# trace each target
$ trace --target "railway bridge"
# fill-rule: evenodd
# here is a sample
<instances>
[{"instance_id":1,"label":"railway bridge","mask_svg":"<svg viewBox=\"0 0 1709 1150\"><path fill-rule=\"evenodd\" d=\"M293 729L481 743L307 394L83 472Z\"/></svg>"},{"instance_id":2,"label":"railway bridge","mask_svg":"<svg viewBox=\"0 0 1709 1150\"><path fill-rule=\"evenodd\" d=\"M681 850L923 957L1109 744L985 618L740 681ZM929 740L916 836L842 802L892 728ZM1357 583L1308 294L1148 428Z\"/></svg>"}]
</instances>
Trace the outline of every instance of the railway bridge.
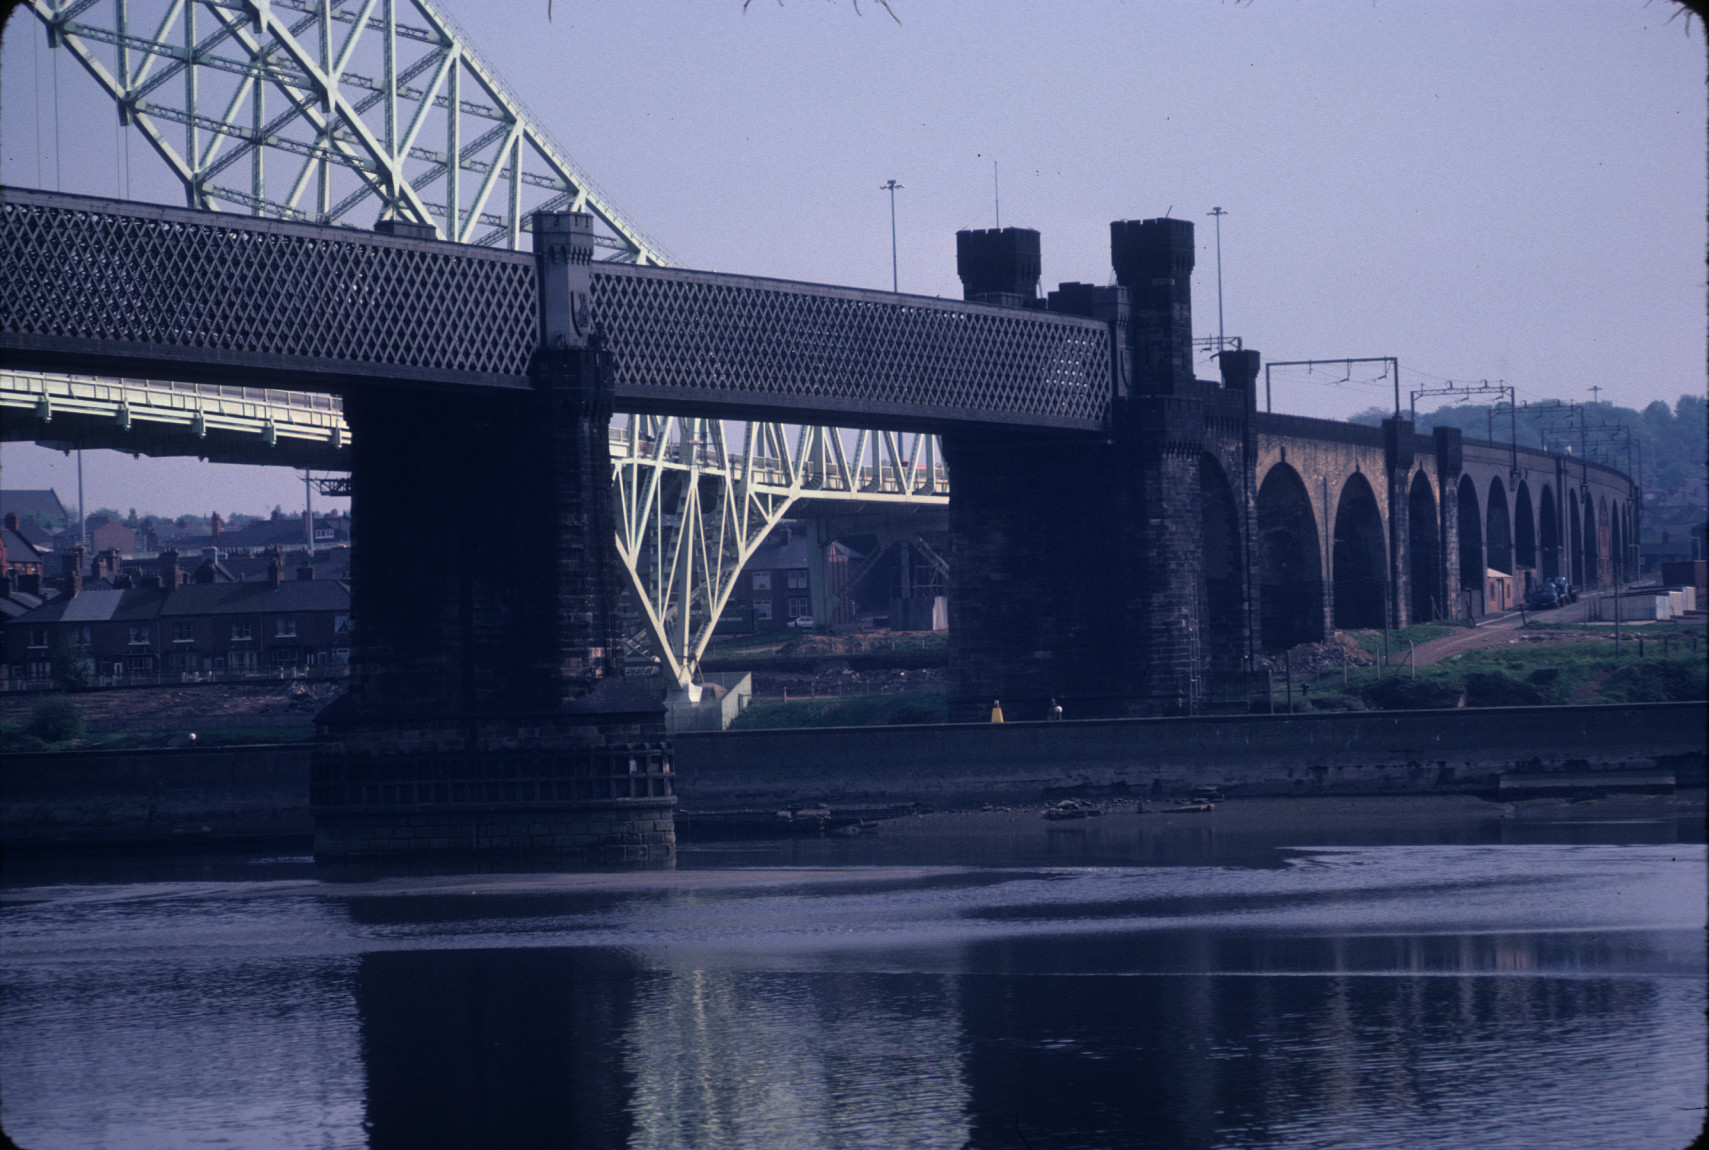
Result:
<instances>
[{"instance_id":1,"label":"railway bridge","mask_svg":"<svg viewBox=\"0 0 1709 1150\"><path fill-rule=\"evenodd\" d=\"M1190 711L1219 675L1247 670L1260 653L1323 637L1330 627L1377 627L1484 612L1504 587L1558 574L1592 586L1633 569L1636 500L1628 477L1582 459L1416 431L1398 415L1376 429L1257 411L1258 352L1222 351L1216 381L1195 378L1191 312L1192 224L1167 218L1111 224L1112 286L1067 284L1040 296L1038 233L1015 228L958 235L963 302L594 260L592 220L574 211L536 214L531 255L442 241L428 227L387 220L374 232L5 188L0 198L0 342L9 370L165 379L192 389L233 385L340 397L343 428L302 434L313 450L346 452L363 539L354 553L355 675L349 694L323 714L315 799L326 856L468 845L646 849L667 843L670 780L656 703L622 674L620 524L650 495L612 479L612 413L634 412L633 453L668 419L859 425L878 435L935 436L949 480L952 709L972 719L999 698L1013 717L1041 716L1053 696L1081 717ZM6 436L112 446L138 426L130 411L71 422L44 403L7 410ZM410 532L387 529L420 505L498 526L488 555L451 550L425 565ZM727 502L693 527L700 539L748 538L759 452L747 443ZM857 475L834 436L809 461L823 474ZM552 806L582 812L573 831L534 818ZM210 435L205 414L177 422L178 436Z\"/></svg>"}]
</instances>

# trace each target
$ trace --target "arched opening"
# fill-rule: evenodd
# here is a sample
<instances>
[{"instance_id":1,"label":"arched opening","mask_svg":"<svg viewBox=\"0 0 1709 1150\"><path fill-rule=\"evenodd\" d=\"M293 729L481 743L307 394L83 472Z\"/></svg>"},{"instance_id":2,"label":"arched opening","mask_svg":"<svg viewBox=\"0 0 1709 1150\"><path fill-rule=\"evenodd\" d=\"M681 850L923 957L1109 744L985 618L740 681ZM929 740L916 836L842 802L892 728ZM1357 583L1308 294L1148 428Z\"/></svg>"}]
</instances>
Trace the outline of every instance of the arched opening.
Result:
<instances>
[{"instance_id":1,"label":"arched opening","mask_svg":"<svg viewBox=\"0 0 1709 1150\"><path fill-rule=\"evenodd\" d=\"M1481 613L1481 598L1483 589L1485 566L1483 554L1482 515L1474 485L1469 477L1463 475L1457 489L1457 508L1459 563L1459 591L1473 596L1471 608L1475 613Z\"/></svg>"},{"instance_id":2,"label":"arched opening","mask_svg":"<svg viewBox=\"0 0 1709 1150\"><path fill-rule=\"evenodd\" d=\"M1534 572L1538 568L1535 526L1530 491L1527 483L1522 480L1515 491L1514 500L1514 560L1518 571ZM1528 588L1533 581L1528 575L1526 582Z\"/></svg>"},{"instance_id":3,"label":"arched opening","mask_svg":"<svg viewBox=\"0 0 1709 1150\"><path fill-rule=\"evenodd\" d=\"M1271 468L1259 490L1256 507L1258 532L1260 592L1260 627L1264 649L1274 651L1323 639L1323 581L1319 539L1308 493L1298 473L1284 463Z\"/></svg>"},{"instance_id":4,"label":"arched opening","mask_svg":"<svg viewBox=\"0 0 1709 1150\"><path fill-rule=\"evenodd\" d=\"M1487 503L1485 542L1487 567L1512 575L1514 570L1511 524L1504 483L1498 478L1491 478Z\"/></svg>"},{"instance_id":5,"label":"arched opening","mask_svg":"<svg viewBox=\"0 0 1709 1150\"><path fill-rule=\"evenodd\" d=\"M1584 546L1582 525L1583 521L1579 511L1579 502L1576 490L1568 490L1568 505L1570 571L1569 578L1573 587L1578 588L1584 585L1585 577Z\"/></svg>"},{"instance_id":6,"label":"arched opening","mask_svg":"<svg viewBox=\"0 0 1709 1150\"><path fill-rule=\"evenodd\" d=\"M1615 584L1620 586L1625 580L1625 551L1623 543L1623 513L1617 501L1610 509L1610 566Z\"/></svg>"},{"instance_id":7,"label":"arched opening","mask_svg":"<svg viewBox=\"0 0 1709 1150\"><path fill-rule=\"evenodd\" d=\"M1539 501L1539 523L1541 570L1544 579L1553 579L1561 574L1561 564L1559 526L1559 516L1553 491L1546 484L1541 490Z\"/></svg>"},{"instance_id":8,"label":"arched opening","mask_svg":"<svg viewBox=\"0 0 1709 1150\"><path fill-rule=\"evenodd\" d=\"M1601 568L1601 553L1599 549L1598 526L1594 504L1587 494L1583 502L1583 555L1584 586L1591 587L1598 585Z\"/></svg>"},{"instance_id":9,"label":"arched opening","mask_svg":"<svg viewBox=\"0 0 1709 1150\"><path fill-rule=\"evenodd\" d=\"M1369 483L1362 474L1354 473L1343 487L1335 519L1332 558L1334 625L1339 629L1380 628L1384 626L1387 592L1385 532L1375 496Z\"/></svg>"},{"instance_id":10,"label":"arched opening","mask_svg":"<svg viewBox=\"0 0 1709 1150\"><path fill-rule=\"evenodd\" d=\"M1599 582L1611 582L1613 578L1612 560L1613 554L1611 531L1612 522L1606 497L1601 497L1598 502L1597 529L1598 563L1597 570Z\"/></svg>"},{"instance_id":11,"label":"arched opening","mask_svg":"<svg viewBox=\"0 0 1709 1150\"><path fill-rule=\"evenodd\" d=\"M1413 623L1426 622L1443 617L1441 606L1440 538L1435 495L1424 472L1419 470L1414 476L1408 502L1410 618Z\"/></svg>"},{"instance_id":12,"label":"arched opening","mask_svg":"<svg viewBox=\"0 0 1709 1150\"><path fill-rule=\"evenodd\" d=\"M1243 572L1240 523L1231 487L1221 466L1214 457L1204 453L1199 461L1203 528L1205 591L1201 603L1201 634L1206 637L1212 672L1239 671L1244 664L1245 642L1242 602Z\"/></svg>"}]
</instances>

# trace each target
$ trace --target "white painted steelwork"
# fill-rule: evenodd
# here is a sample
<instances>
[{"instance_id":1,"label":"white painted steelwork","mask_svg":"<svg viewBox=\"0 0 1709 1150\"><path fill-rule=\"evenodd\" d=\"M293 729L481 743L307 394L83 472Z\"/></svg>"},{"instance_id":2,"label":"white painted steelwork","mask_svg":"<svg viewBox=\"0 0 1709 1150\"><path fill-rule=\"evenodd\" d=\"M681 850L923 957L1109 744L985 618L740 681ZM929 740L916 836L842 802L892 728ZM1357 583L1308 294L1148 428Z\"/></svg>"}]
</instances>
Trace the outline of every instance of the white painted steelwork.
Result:
<instances>
[{"instance_id":1,"label":"white painted steelwork","mask_svg":"<svg viewBox=\"0 0 1709 1150\"><path fill-rule=\"evenodd\" d=\"M430 0L28 0L26 6L45 26L50 47L66 49L116 103L121 123L137 131L182 185L188 206L209 209L231 204L259 216L370 227L377 219L432 225L440 239L520 249L533 211L568 210L591 212L602 225L594 240L615 262L664 265L670 261L588 178L479 53L468 35Z\"/></svg>"}]
</instances>

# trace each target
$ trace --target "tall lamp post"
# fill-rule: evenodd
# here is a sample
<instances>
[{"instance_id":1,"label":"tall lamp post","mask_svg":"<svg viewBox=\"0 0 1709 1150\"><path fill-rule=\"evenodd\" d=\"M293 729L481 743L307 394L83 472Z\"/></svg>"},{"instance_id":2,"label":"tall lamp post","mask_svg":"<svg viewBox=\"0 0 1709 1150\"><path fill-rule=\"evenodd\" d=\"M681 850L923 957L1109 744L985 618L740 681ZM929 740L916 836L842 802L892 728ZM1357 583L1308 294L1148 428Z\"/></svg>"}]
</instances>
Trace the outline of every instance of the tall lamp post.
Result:
<instances>
[{"instance_id":1,"label":"tall lamp post","mask_svg":"<svg viewBox=\"0 0 1709 1150\"><path fill-rule=\"evenodd\" d=\"M892 233L893 291L898 292L897 264L896 222L895 211L895 191L905 187L893 179L889 179L885 185L881 185L880 190L887 190L890 194Z\"/></svg>"},{"instance_id":2,"label":"tall lamp post","mask_svg":"<svg viewBox=\"0 0 1709 1150\"><path fill-rule=\"evenodd\" d=\"M1220 239L1220 219L1227 214L1220 206L1215 206L1208 214L1214 217L1216 221L1216 245L1217 267L1218 305L1219 329L1217 346L1219 352L1223 350L1224 341L1222 271L1221 264Z\"/></svg>"}]
</instances>

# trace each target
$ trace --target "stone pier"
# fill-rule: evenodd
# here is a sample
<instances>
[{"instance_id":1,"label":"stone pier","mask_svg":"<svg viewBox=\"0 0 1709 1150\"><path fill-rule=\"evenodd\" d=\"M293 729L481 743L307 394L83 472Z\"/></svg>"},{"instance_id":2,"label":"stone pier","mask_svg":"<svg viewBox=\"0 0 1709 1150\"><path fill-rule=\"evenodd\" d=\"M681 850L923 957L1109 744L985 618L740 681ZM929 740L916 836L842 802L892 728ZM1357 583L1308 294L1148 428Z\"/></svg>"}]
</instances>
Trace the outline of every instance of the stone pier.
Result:
<instances>
[{"instance_id":1,"label":"stone pier","mask_svg":"<svg viewBox=\"0 0 1709 1150\"><path fill-rule=\"evenodd\" d=\"M353 430L353 512L362 538L353 551L354 680L348 693L320 714L311 795L318 858L333 859L421 853L541 853L605 859L659 858L673 851L673 784L660 700L623 678L607 432L611 411L608 365L584 328L591 233L587 216L542 214L535 219L542 336L530 390L398 393L377 387L348 394L344 410Z\"/></svg>"}]
</instances>

